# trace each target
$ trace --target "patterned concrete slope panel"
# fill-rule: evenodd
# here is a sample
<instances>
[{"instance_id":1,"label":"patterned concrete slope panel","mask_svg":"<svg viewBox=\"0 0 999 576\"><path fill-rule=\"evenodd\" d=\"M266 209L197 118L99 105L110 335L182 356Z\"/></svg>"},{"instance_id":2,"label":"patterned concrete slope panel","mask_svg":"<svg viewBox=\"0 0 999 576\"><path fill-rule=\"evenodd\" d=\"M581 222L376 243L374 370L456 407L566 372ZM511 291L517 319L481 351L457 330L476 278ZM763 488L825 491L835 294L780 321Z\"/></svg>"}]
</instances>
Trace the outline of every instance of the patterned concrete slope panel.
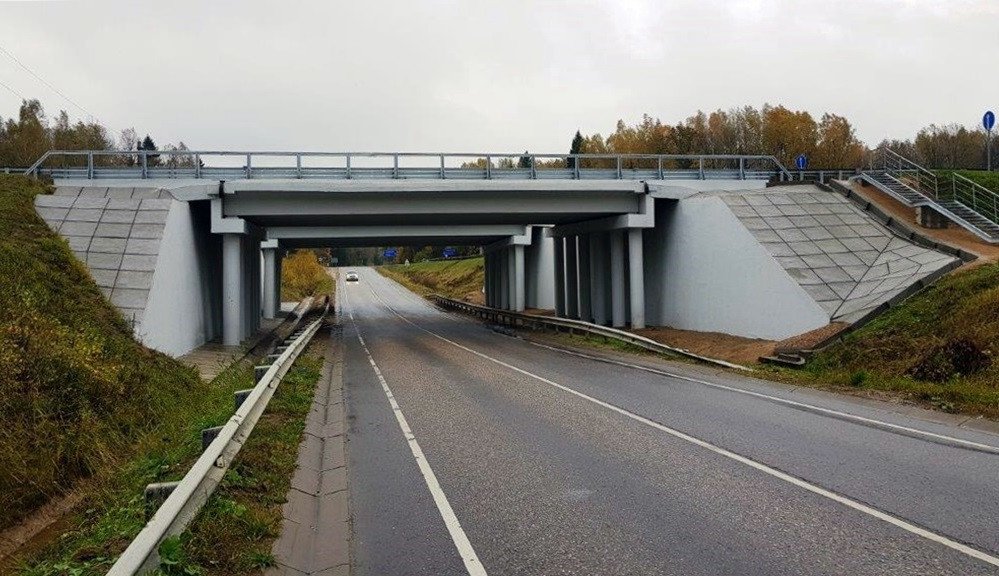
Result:
<instances>
[{"instance_id":1,"label":"patterned concrete slope panel","mask_svg":"<svg viewBox=\"0 0 999 576\"><path fill-rule=\"evenodd\" d=\"M56 187L55 194L35 197L36 211L50 227L65 239L80 261L86 263L95 281L105 295L138 329L141 325L167 215L173 201L167 193L157 189L143 188Z\"/></svg>"},{"instance_id":2,"label":"patterned concrete slope panel","mask_svg":"<svg viewBox=\"0 0 999 576\"><path fill-rule=\"evenodd\" d=\"M827 192L813 186L795 186L727 194L722 197L730 210L777 261L828 314L833 321L856 321L872 310L903 292L921 280L926 279L957 261L951 256L916 245L895 235L887 228L835 192Z\"/></svg>"}]
</instances>

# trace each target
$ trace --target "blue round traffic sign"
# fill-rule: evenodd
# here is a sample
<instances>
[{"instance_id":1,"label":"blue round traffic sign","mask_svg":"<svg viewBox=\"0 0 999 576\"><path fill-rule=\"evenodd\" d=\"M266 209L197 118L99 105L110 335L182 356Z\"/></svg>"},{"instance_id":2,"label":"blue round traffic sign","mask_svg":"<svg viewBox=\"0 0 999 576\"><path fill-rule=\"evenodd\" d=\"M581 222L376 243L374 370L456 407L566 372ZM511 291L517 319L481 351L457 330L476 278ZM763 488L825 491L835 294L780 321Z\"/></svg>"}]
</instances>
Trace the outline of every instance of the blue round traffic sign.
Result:
<instances>
[{"instance_id":1,"label":"blue round traffic sign","mask_svg":"<svg viewBox=\"0 0 999 576\"><path fill-rule=\"evenodd\" d=\"M801 154L796 157L795 162L796 166L798 170L805 170L807 166L808 160L806 154Z\"/></svg>"},{"instance_id":2,"label":"blue round traffic sign","mask_svg":"<svg viewBox=\"0 0 999 576\"><path fill-rule=\"evenodd\" d=\"M995 124L995 114L991 111L986 111L983 117L983 125L986 131L991 131Z\"/></svg>"}]
</instances>

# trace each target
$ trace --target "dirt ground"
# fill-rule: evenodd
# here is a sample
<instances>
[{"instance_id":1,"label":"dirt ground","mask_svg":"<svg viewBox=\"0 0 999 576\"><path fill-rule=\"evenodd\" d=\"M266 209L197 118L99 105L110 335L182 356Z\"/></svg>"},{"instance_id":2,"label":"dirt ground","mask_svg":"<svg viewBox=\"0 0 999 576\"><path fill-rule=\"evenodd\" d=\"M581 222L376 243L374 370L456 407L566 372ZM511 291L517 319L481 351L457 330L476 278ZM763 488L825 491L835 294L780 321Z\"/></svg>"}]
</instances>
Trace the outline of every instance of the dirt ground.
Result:
<instances>
[{"instance_id":1,"label":"dirt ground","mask_svg":"<svg viewBox=\"0 0 999 576\"><path fill-rule=\"evenodd\" d=\"M699 355L720 359L740 364L748 364L757 362L760 356L768 356L774 353L777 342L768 340L746 338L721 333L709 332L701 332L662 327L655 327L634 331L637 334L674 347L684 349Z\"/></svg>"},{"instance_id":2,"label":"dirt ground","mask_svg":"<svg viewBox=\"0 0 999 576\"><path fill-rule=\"evenodd\" d=\"M897 200L885 194L879 192L871 186L864 187L857 183L845 183L862 197L870 201L900 221L907 223L916 230L928 237L961 249L979 256L978 260L968 263L957 270L966 270L979 265L999 260L999 245L992 245L983 241L973 234L955 224L951 224L949 228L941 229L933 229L922 227L916 223L916 212L914 208L908 207Z\"/></svg>"}]
</instances>

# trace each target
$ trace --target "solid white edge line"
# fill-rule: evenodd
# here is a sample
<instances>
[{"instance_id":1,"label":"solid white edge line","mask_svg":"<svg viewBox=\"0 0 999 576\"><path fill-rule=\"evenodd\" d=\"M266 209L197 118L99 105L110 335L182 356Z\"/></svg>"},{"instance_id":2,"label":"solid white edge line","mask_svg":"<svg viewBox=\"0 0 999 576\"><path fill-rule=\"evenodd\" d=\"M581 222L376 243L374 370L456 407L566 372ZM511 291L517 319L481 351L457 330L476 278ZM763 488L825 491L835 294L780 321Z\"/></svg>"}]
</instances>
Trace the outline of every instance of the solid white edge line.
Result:
<instances>
[{"instance_id":1,"label":"solid white edge line","mask_svg":"<svg viewBox=\"0 0 999 576\"><path fill-rule=\"evenodd\" d=\"M418 329L427 333L460 349L610 410L641 423L740 463L801 488L888 523L908 532L947 547L988 564L999 567L999 558L918 526L899 518L806 481L761 463L682 432L555 382L453 341L413 322L398 312L382 299L371 289L372 293L397 316Z\"/></svg>"},{"instance_id":2,"label":"solid white edge line","mask_svg":"<svg viewBox=\"0 0 999 576\"><path fill-rule=\"evenodd\" d=\"M352 310L348 308L348 314L355 329L356 335L381 386L427 486L469 575L474 576L488 576L484 568L453 510L406 419L392 391L367 346L353 317Z\"/></svg>"},{"instance_id":3,"label":"solid white edge line","mask_svg":"<svg viewBox=\"0 0 999 576\"><path fill-rule=\"evenodd\" d=\"M774 402L830 415L839 419L869 424L875 427L903 432L912 435L933 438L987 453L999 455L999 447L891 423L879 420L780 397L699 379L694 377L686 376L651 367L634 364L614 359L602 358L571 350L536 342L528 341L532 345L570 355L622 366L723 390L759 398Z\"/></svg>"}]
</instances>

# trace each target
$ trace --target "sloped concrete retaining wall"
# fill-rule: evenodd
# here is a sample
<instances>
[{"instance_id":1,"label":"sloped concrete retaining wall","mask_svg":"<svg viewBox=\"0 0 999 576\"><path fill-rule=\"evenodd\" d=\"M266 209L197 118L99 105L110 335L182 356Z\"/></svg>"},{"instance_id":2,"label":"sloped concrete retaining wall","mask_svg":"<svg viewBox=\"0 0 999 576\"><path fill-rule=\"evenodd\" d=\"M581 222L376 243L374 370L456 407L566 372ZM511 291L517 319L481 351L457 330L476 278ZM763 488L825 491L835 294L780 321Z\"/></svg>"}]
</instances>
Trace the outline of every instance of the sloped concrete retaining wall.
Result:
<instances>
[{"instance_id":1,"label":"sloped concrete retaining wall","mask_svg":"<svg viewBox=\"0 0 999 576\"><path fill-rule=\"evenodd\" d=\"M219 330L218 305L212 305L219 297L217 272L220 260L219 241L210 234L208 201L186 202L177 200L167 191L148 188L95 188L59 187L53 195L36 197L35 206L40 216L65 239L78 258L87 265L93 278L109 300L133 324L136 336L148 346L172 355L181 355L216 336Z\"/></svg>"}]
</instances>

